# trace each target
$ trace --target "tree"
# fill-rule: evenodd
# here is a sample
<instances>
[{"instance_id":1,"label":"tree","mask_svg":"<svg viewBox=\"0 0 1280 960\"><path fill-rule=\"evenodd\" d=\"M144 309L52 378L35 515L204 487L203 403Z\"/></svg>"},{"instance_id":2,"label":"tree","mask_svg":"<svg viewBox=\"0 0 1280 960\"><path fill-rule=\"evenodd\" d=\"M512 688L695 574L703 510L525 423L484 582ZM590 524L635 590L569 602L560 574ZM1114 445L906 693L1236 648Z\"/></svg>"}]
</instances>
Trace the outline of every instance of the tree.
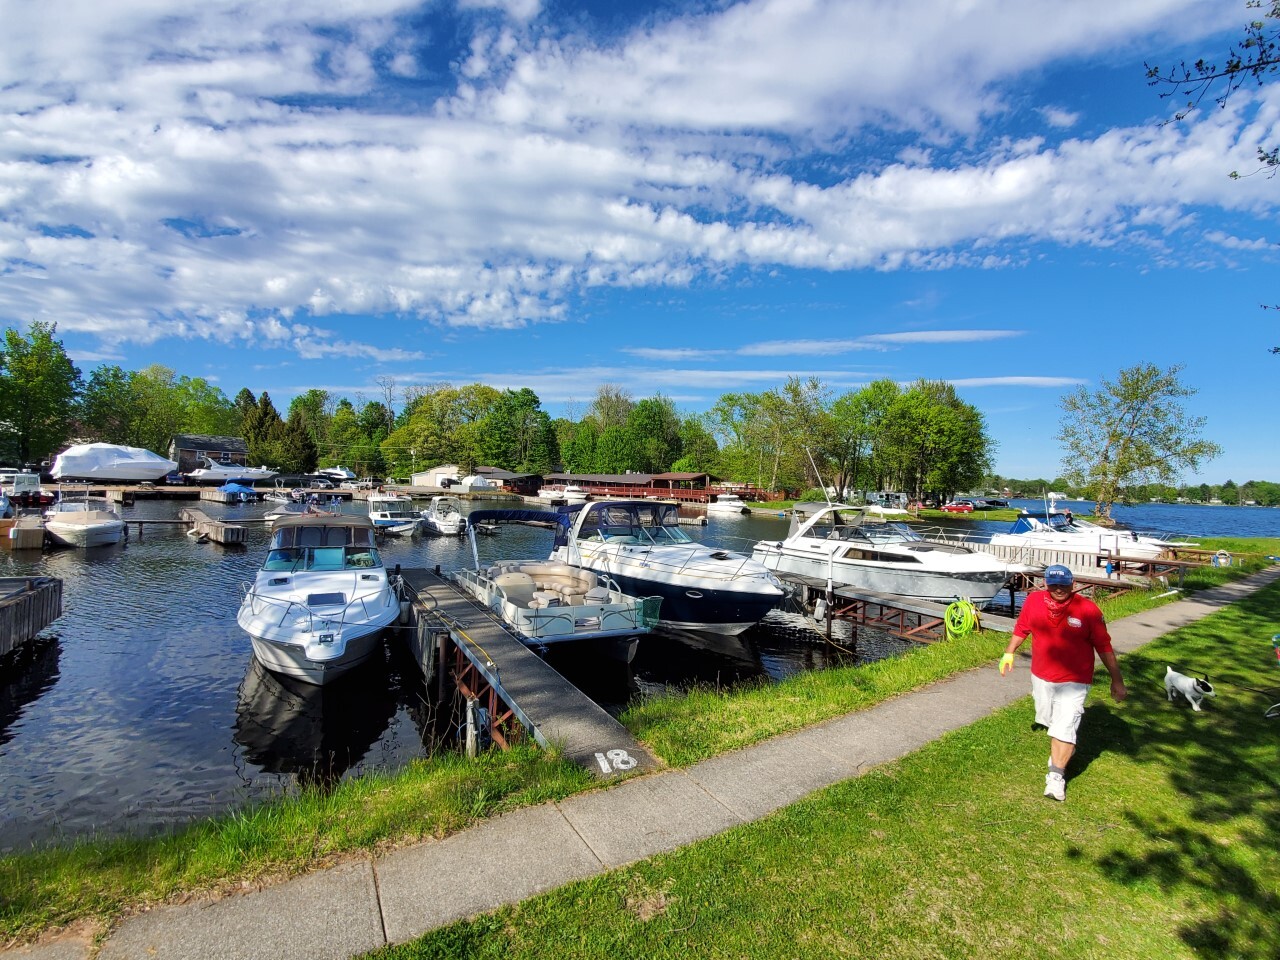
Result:
<instances>
[{"instance_id":1,"label":"tree","mask_svg":"<svg viewBox=\"0 0 1280 960\"><path fill-rule=\"evenodd\" d=\"M82 384L80 371L71 363L61 342L55 338L57 325L36 321L26 336L11 328L5 329L0 361L0 438L7 458L14 458L20 463L43 460L56 453L68 441Z\"/></svg>"},{"instance_id":2,"label":"tree","mask_svg":"<svg viewBox=\"0 0 1280 960\"><path fill-rule=\"evenodd\" d=\"M1174 116L1174 120L1182 120L1199 107L1208 95L1221 107L1225 106L1231 95L1247 83L1259 86L1280 69L1280 0L1247 0L1245 8L1262 11L1259 19L1253 19L1246 25L1243 39L1231 47L1221 64L1200 59L1190 66L1184 61L1166 71L1157 65L1146 64L1149 85L1170 87L1161 97L1187 94L1188 101ZM1258 145L1257 155L1262 168L1274 171L1280 164L1280 148ZM1237 179L1241 174L1234 170L1229 176Z\"/></svg>"},{"instance_id":3,"label":"tree","mask_svg":"<svg viewBox=\"0 0 1280 960\"><path fill-rule=\"evenodd\" d=\"M136 417L133 400L132 374L115 365L106 365L94 369L84 386L79 406L80 432L103 442L135 446L137 442L134 432Z\"/></svg>"},{"instance_id":4,"label":"tree","mask_svg":"<svg viewBox=\"0 0 1280 960\"><path fill-rule=\"evenodd\" d=\"M659 394L654 397L641 400L631 408L626 429L632 434L632 442L639 452L639 469L644 472L659 473L669 470L681 452L680 419L671 400Z\"/></svg>"},{"instance_id":5,"label":"tree","mask_svg":"<svg viewBox=\"0 0 1280 960\"><path fill-rule=\"evenodd\" d=\"M1190 417L1181 402L1197 392L1179 382L1180 364L1163 371L1150 364L1142 364L1121 370L1115 381L1103 381L1100 389L1091 393L1083 386L1062 398L1061 438L1068 454L1062 461L1066 477L1072 484L1092 488L1097 504L1096 515L1109 520L1112 507L1134 485L1155 482L1174 483L1181 468L1193 470L1220 453L1219 446L1199 436L1206 422L1203 417Z\"/></svg>"},{"instance_id":6,"label":"tree","mask_svg":"<svg viewBox=\"0 0 1280 960\"><path fill-rule=\"evenodd\" d=\"M318 461L318 451L301 408L292 408L287 422L276 428L276 465L278 470L285 472L310 473L316 468Z\"/></svg>"},{"instance_id":7,"label":"tree","mask_svg":"<svg viewBox=\"0 0 1280 960\"><path fill-rule=\"evenodd\" d=\"M249 464L263 464L276 463L281 455L280 446L283 439L284 423L267 392L263 391L251 413L246 416L243 426L244 436L248 451L247 460Z\"/></svg>"},{"instance_id":8,"label":"tree","mask_svg":"<svg viewBox=\"0 0 1280 960\"><path fill-rule=\"evenodd\" d=\"M599 387L587 416L593 420L601 433L612 427L625 427L634 404L628 391L614 384L606 383Z\"/></svg>"}]
</instances>

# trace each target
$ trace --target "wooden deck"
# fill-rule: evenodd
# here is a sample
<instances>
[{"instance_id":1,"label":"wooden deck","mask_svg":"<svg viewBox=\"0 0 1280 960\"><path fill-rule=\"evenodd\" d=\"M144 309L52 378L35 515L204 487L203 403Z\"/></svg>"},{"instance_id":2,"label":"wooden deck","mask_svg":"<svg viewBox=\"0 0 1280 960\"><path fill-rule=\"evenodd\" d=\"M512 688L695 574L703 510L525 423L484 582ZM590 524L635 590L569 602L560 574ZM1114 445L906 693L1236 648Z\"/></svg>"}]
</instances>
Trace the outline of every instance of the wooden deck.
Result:
<instances>
[{"instance_id":1,"label":"wooden deck","mask_svg":"<svg viewBox=\"0 0 1280 960\"><path fill-rule=\"evenodd\" d=\"M421 639L423 622L439 624L465 661L460 670L448 655L434 665L437 670L453 669L457 679L474 691L485 685L495 695L494 705L488 711L497 727L506 716L513 718L543 747L553 746L601 778L654 768L660 764L624 727L507 631L495 617L439 573L422 569L401 570L416 623L413 633ZM431 656L418 643L419 657Z\"/></svg>"},{"instance_id":2,"label":"wooden deck","mask_svg":"<svg viewBox=\"0 0 1280 960\"><path fill-rule=\"evenodd\" d=\"M0 658L8 654L35 638L38 633L62 615L62 580L50 577L0 578Z\"/></svg>"}]
</instances>

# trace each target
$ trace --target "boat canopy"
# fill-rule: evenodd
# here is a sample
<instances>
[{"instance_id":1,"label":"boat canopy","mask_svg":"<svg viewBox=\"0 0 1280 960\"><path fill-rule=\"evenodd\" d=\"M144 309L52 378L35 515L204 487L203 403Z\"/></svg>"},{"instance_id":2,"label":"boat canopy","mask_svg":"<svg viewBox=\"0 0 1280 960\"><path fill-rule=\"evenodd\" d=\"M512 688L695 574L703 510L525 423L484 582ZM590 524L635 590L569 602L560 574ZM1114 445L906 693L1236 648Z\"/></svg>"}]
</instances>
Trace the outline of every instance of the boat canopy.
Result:
<instances>
[{"instance_id":1,"label":"boat canopy","mask_svg":"<svg viewBox=\"0 0 1280 960\"><path fill-rule=\"evenodd\" d=\"M1059 532L1066 531L1073 528L1072 522L1063 514L1055 512L1046 512L1033 513L1024 511L1016 520L1008 532L1012 534L1019 534L1048 529Z\"/></svg>"},{"instance_id":2,"label":"boat canopy","mask_svg":"<svg viewBox=\"0 0 1280 960\"><path fill-rule=\"evenodd\" d=\"M473 525L480 523L535 523L550 524L567 528L572 522L572 517L558 512L526 509L487 509L472 511L468 516L469 523Z\"/></svg>"},{"instance_id":3,"label":"boat canopy","mask_svg":"<svg viewBox=\"0 0 1280 960\"><path fill-rule=\"evenodd\" d=\"M217 489L218 491L227 494L255 494L256 492L252 485L254 481L244 478L229 480Z\"/></svg>"}]
</instances>

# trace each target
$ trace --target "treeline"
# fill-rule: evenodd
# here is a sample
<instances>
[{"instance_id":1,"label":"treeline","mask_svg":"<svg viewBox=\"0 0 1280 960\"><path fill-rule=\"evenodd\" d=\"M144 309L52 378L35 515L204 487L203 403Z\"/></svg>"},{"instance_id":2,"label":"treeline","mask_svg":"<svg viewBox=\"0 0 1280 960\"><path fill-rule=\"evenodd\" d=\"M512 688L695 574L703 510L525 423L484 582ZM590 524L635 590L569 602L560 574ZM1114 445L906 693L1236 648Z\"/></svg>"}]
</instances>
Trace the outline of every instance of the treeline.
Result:
<instances>
[{"instance_id":1,"label":"treeline","mask_svg":"<svg viewBox=\"0 0 1280 960\"><path fill-rule=\"evenodd\" d=\"M452 462L469 472L485 464L523 473L707 473L766 490L797 494L815 487L901 490L916 496L947 496L979 485L990 470L993 450L982 415L944 382L920 381L904 388L892 380L877 381L859 390L836 394L817 379L792 378L775 391L724 394L706 414L682 414L661 394L638 400L611 383L599 387L582 415L551 419L532 389L500 390L482 385L397 388L392 378L380 378L381 400L349 399L314 389L295 397L282 415L266 392L257 395L244 387L231 400L216 385L157 365L136 372L105 364L84 378L67 356L52 324L35 323L26 334L8 328L0 355L0 397L8 416L0 425L0 460L25 464L49 459L72 442L104 441L164 452L175 434L237 435L247 441L249 462L295 473L342 463L363 476L404 476L435 465Z\"/></svg>"},{"instance_id":2,"label":"treeline","mask_svg":"<svg viewBox=\"0 0 1280 960\"><path fill-rule=\"evenodd\" d=\"M1140 484L1126 489L1126 500L1133 503L1154 501L1167 502L1189 501L1201 503L1220 502L1225 505L1242 505L1252 503L1264 506L1280 506L1280 483L1252 480L1238 485L1230 479L1221 484L1189 484L1177 486L1162 484ZM1033 498L1038 497L1051 490L1063 493L1075 498L1093 500L1092 491L1086 487L1077 489L1060 477L1051 481L1043 478L1023 479L1007 478L992 474L984 479L982 487L985 491L1010 491L1013 496Z\"/></svg>"}]
</instances>

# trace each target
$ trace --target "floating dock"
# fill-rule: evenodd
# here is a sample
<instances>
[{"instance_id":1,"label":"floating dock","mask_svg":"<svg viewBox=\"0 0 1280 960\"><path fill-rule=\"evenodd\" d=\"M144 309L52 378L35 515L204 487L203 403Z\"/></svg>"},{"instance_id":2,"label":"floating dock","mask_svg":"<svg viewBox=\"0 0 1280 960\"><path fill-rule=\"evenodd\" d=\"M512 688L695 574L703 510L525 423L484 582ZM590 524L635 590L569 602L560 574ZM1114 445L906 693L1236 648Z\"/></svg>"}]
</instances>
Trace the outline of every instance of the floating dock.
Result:
<instances>
[{"instance_id":1,"label":"floating dock","mask_svg":"<svg viewBox=\"0 0 1280 960\"><path fill-rule=\"evenodd\" d=\"M655 768L660 764L622 725L519 641L487 610L434 570L411 569L401 571L412 613L409 643L425 674L443 678L450 671L459 690L470 699L483 700L495 741L501 743L506 731L516 724L544 748L552 746L602 779Z\"/></svg>"},{"instance_id":2,"label":"floating dock","mask_svg":"<svg viewBox=\"0 0 1280 960\"><path fill-rule=\"evenodd\" d=\"M198 509L183 507L180 511L180 519L191 525L191 534L224 545L242 545L246 542L247 534L245 528L226 521L212 519Z\"/></svg>"},{"instance_id":3,"label":"floating dock","mask_svg":"<svg viewBox=\"0 0 1280 960\"><path fill-rule=\"evenodd\" d=\"M36 637L39 632L59 618L62 612L62 580L50 577L0 578L0 657L5 656Z\"/></svg>"}]
</instances>

